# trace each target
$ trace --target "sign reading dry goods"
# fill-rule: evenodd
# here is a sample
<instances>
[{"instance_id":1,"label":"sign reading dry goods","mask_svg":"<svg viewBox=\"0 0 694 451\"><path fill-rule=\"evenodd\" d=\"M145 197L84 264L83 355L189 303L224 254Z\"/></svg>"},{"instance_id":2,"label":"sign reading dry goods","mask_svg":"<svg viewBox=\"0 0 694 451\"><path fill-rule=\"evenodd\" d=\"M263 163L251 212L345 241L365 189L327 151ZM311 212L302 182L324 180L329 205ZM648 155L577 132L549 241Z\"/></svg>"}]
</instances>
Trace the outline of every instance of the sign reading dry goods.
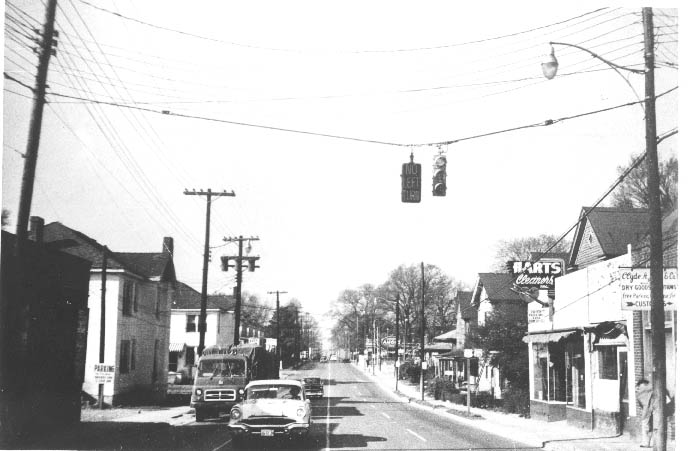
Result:
<instances>
[{"instance_id":1,"label":"sign reading dry goods","mask_svg":"<svg viewBox=\"0 0 694 451\"><path fill-rule=\"evenodd\" d=\"M619 288L621 295L622 310L651 310L650 278L650 268L620 268ZM664 308L675 309L675 305L678 280L677 268L667 268L663 270L663 292Z\"/></svg>"},{"instance_id":2,"label":"sign reading dry goods","mask_svg":"<svg viewBox=\"0 0 694 451\"><path fill-rule=\"evenodd\" d=\"M555 278L560 276L564 273L563 260L543 260L538 262L522 261L517 261L509 262L509 268L512 274L517 275L515 285L523 287L554 288Z\"/></svg>"}]
</instances>

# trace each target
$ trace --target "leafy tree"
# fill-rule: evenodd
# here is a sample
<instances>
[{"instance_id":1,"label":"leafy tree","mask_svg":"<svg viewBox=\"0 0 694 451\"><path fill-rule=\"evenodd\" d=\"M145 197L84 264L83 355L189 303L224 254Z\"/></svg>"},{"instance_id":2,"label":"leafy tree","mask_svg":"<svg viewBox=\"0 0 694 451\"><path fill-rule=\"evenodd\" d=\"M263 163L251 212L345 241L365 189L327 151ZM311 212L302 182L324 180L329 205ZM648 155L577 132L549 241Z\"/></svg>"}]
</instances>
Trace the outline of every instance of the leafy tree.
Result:
<instances>
[{"instance_id":1,"label":"leafy tree","mask_svg":"<svg viewBox=\"0 0 694 451\"><path fill-rule=\"evenodd\" d=\"M471 330L466 338L473 348L482 349L490 364L499 368L502 377L508 381L514 388L528 388L528 349L527 344L521 340L527 332L527 314L523 314L523 309L514 308L510 305L502 305L497 306L487 318L483 325L479 325Z\"/></svg>"},{"instance_id":2,"label":"leafy tree","mask_svg":"<svg viewBox=\"0 0 694 451\"><path fill-rule=\"evenodd\" d=\"M291 299L286 306L280 306L279 311L279 315L280 335L278 339L281 358L284 366L290 365L299 360L301 329L300 311L301 305L297 299ZM271 319L265 330L266 337L277 337L277 311L275 310L272 315Z\"/></svg>"},{"instance_id":3,"label":"leafy tree","mask_svg":"<svg viewBox=\"0 0 694 451\"><path fill-rule=\"evenodd\" d=\"M498 241L497 248L494 260L493 269L502 272L507 272L506 262L515 260L516 261L529 260L533 252L549 252L553 253L568 252L570 248L570 242L566 239L559 240L558 236L542 234L538 236L524 237Z\"/></svg>"},{"instance_id":4,"label":"leafy tree","mask_svg":"<svg viewBox=\"0 0 694 451\"><path fill-rule=\"evenodd\" d=\"M262 331L267 325L270 317L273 310L272 306L268 303L261 301L258 295L245 292L242 293L241 322L243 325L253 327Z\"/></svg>"},{"instance_id":5,"label":"leafy tree","mask_svg":"<svg viewBox=\"0 0 694 451\"><path fill-rule=\"evenodd\" d=\"M612 206L630 208L647 208L649 204L647 177L648 167L645 157L618 186L612 196L611 201ZM677 207L678 199L678 159L672 155L668 160L659 162L661 206L662 211L668 212ZM618 167L617 172L621 175L639 159L640 155L634 154L631 158L628 165Z\"/></svg>"}]
</instances>

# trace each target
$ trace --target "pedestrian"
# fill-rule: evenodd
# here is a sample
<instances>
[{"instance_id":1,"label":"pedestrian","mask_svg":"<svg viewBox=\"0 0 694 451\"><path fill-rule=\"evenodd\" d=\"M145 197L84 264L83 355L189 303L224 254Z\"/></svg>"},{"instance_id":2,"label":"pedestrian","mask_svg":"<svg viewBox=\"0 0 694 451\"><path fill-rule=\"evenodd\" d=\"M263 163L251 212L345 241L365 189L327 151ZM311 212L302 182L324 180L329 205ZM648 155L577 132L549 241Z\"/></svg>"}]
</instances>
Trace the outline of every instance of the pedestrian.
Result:
<instances>
[{"instance_id":1,"label":"pedestrian","mask_svg":"<svg viewBox=\"0 0 694 451\"><path fill-rule=\"evenodd\" d=\"M640 447L645 448L650 448L653 431L653 411L654 407L653 398L653 392L650 383L647 379L642 379L637 382L636 389L636 396L637 404L641 409L641 442Z\"/></svg>"}]
</instances>

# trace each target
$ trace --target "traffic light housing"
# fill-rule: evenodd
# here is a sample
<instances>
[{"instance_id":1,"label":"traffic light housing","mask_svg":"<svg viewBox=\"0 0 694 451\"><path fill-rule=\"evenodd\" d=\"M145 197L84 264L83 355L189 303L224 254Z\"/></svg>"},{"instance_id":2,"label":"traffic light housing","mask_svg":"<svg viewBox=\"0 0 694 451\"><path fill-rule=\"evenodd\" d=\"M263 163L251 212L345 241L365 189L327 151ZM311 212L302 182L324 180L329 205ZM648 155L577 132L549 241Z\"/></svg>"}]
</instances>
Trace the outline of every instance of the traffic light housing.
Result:
<instances>
[{"instance_id":1,"label":"traffic light housing","mask_svg":"<svg viewBox=\"0 0 694 451\"><path fill-rule=\"evenodd\" d=\"M223 272L227 272L229 269L229 260L232 258L229 256L221 256L221 269Z\"/></svg>"},{"instance_id":2,"label":"traffic light housing","mask_svg":"<svg viewBox=\"0 0 694 451\"><path fill-rule=\"evenodd\" d=\"M254 272L256 268L256 262L259 257L253 257L248 260L248 269L250 272Z\"/></svg>"},{"instance_id":3,"label":"traffic light housing","mask_svg":"<svg viewBox=\"0 0 694 451\"><path fill-rule=\"evenodd\" d=\"M446 170L447 160L445 155L438 155L434 161L433 174L433 196L446 196Z\"/></svg>"}]
</instances>

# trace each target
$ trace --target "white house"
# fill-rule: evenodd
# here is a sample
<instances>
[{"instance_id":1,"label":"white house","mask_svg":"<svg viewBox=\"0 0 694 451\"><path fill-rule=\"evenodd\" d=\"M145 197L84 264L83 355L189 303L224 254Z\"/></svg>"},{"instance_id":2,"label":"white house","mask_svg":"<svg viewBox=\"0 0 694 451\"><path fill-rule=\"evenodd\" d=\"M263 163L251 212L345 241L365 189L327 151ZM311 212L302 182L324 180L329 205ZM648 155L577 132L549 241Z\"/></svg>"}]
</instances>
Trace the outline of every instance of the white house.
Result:
<instances>
[{"instance_id":1,"label":"white house","mask_svg":"<svg viewBox=\"0 0 694 451\"><path fill-rule=\"evenodd\" d=\"M201 293L184 283L178 281L176 289L176 296L171 311L171 321L169 353L169 371L183 372L185 378L190 376L190 371L196 360L196 355L200 340L200 313ZM206 316L207 329L205 335L205 346L215 346L226 347L234 344L235 328L234 316L235 300L233 296L227 295L211 295L207 297ZM246 342L251 338L263 337L263 331L240 323L240 342Z\"/></svg>"},{"instance_id":2,"label":"white house","mask_svg":"<svg viewBox=\"0 0 694 451\"><path fill-rule=\"evenodd\" d=\"M176 279L173 257L173 238L165 237L160 252L113 252L91 238L58 222L53 222L44 227L44 240L63 251L83 258L92 262L89 290L89 319L83 392L97 399L100 383L103 383L104 402L114 404L131 401L160 400L166 396L167 380L167 352L169 344L170 311ZM105 287L105 329L101 331L102 311L102 287ZM102 335L103 339L103 360L100 356ZM105 274L105 284L101 280Z\"/></svg>"}]
</instances>

